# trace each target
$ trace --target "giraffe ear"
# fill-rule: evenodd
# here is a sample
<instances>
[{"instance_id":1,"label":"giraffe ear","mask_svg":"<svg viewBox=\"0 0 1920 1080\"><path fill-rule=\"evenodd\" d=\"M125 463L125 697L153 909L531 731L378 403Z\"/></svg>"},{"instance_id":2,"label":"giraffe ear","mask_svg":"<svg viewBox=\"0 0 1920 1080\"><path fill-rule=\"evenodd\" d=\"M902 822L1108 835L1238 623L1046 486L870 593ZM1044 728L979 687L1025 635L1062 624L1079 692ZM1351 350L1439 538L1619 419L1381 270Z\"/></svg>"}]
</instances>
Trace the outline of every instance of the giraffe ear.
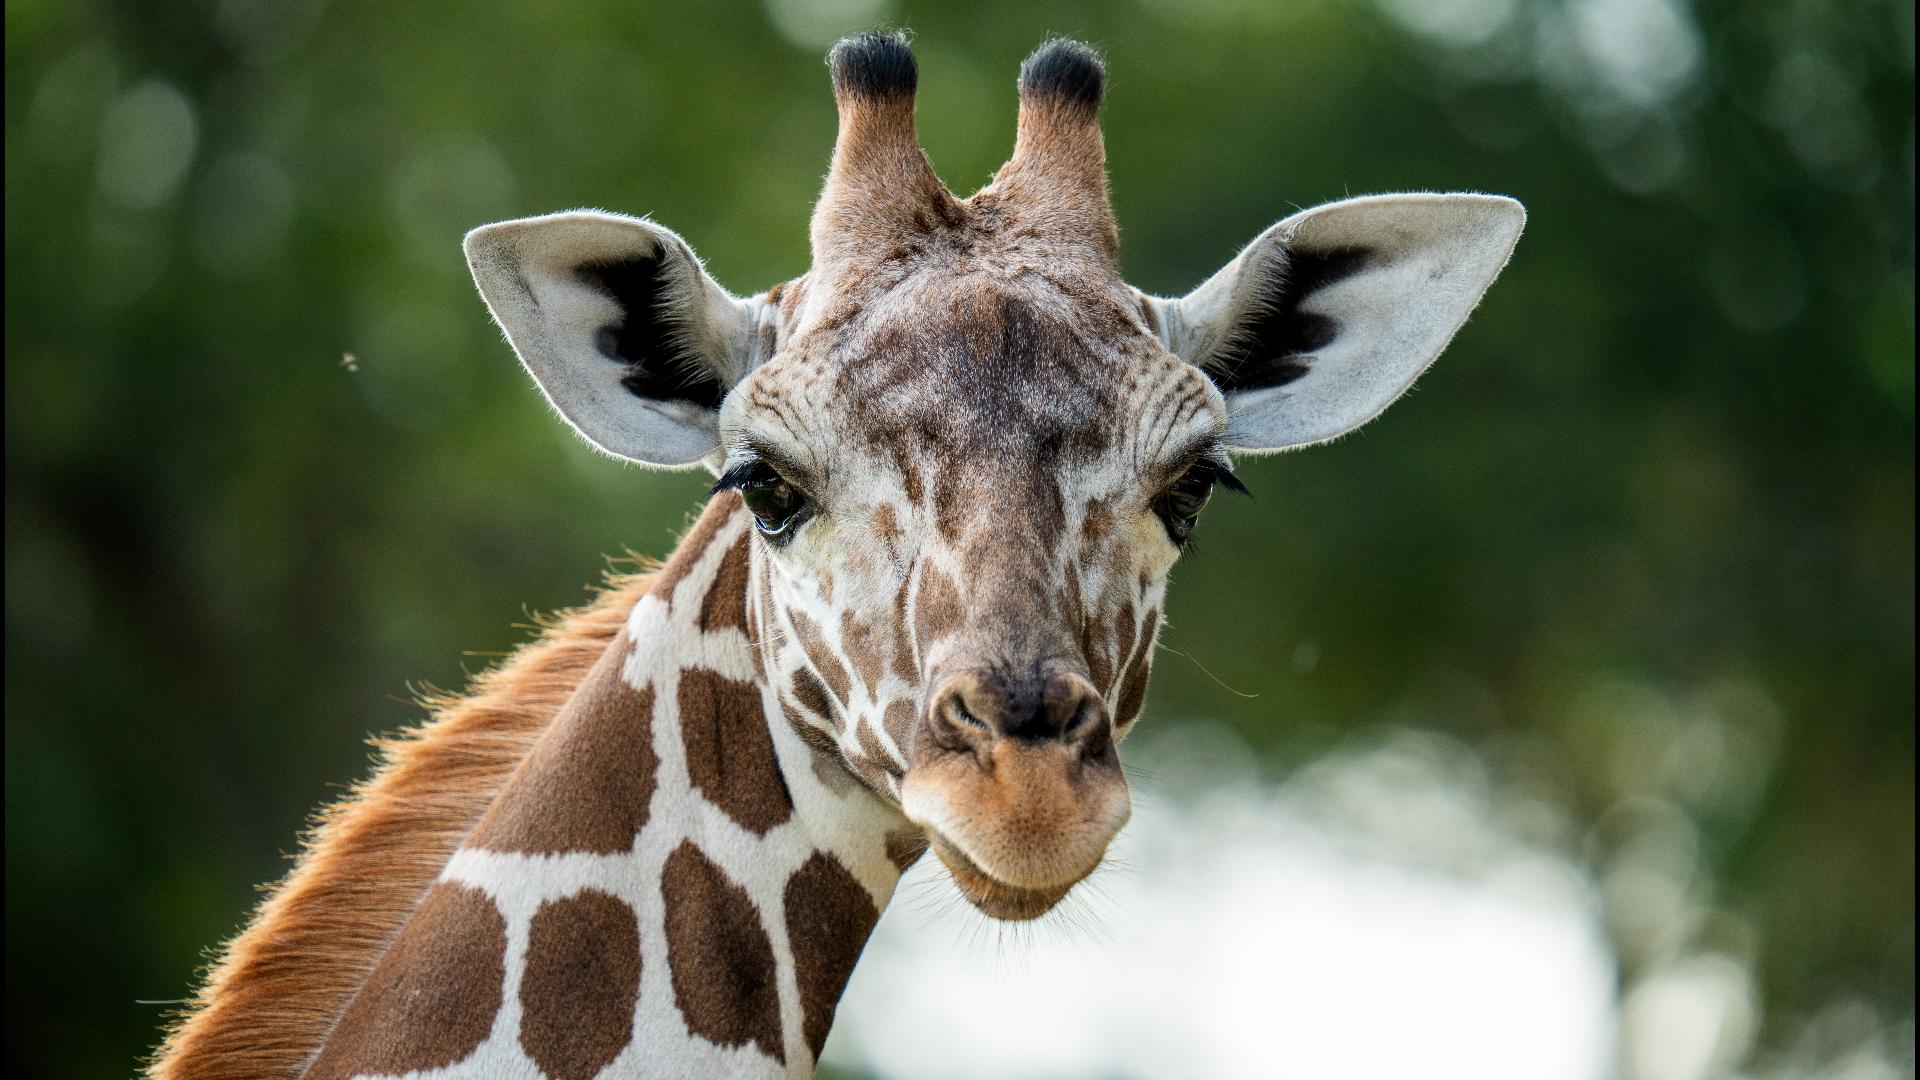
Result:
<instances>
[{"instance_id":1,"label":"giraffe ear","mask_svg":"<svg viewBox=\"0 0 1920 1080\"><path fill-rule=\"evenodd\" d=\"M709 277L688 245L674 233L650 221L598 211L573 211L486 225L467 234L463 247L479 291L523 364L560 415L593 445L615 456L648 465L671 468L694 464L718 447L717 416L722 398L752 368L755 304L731 296Z\"/></svg>"},{"instance_id":2,"label":"giraffe ear","mask_svg":"<svg viewBox=\"0 0 1920 1080\"><path fill-rule=\"evenodd\" d=\"M1228 399L1228 446L1241 451L1273 451L1332 439L1365 424L1400 396L1445 347L1508 260L1526 219L1522 205L1509 198L1477 194L1406 194L1355 198L1303 211L1271 227L1198 289L1180 300L1153 300L1162 339L1172 351L1206 371Z\"/></svg>"}]
</instances>

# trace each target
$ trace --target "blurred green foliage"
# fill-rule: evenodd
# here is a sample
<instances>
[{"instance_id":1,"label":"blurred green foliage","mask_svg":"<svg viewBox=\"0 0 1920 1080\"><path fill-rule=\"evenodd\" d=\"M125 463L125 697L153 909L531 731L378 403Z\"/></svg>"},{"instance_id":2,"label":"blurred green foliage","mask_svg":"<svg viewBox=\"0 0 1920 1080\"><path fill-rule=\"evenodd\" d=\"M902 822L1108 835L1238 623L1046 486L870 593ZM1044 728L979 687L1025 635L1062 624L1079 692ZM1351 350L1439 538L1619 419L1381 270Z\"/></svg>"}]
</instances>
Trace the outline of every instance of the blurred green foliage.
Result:
<instances>
[{"instance_id":1,"label":"blurred green foliage","mask_svg":"<svg viewBox=\"0 0 1920 1080\"><path fill-rule=\"evenodd\" d=\"M1665 880L1702 918L1649 935L1617 925L1626 972L1689 937L1759 965L1770 1041L1835 997L1861 996L1898 1017L1913 1012L1913 7L1903 1L1674 0L1139 0L1135 3L875 0L582 4L180 0L152 4L19 0L6 5L6 860L8 1060L20 1076L124 1076L205 949L234 928L312 808L364 769L363 735L412 721L410 679L450 687L522 638L523 612L577 603L608 551L665 552L701 495L701 476L641 474L590 454L548 413L475 298L457 247L464 229L492 220L581 205L649 213L684 233L735 291L755 291L806 269L805 222L835 131L821 54L834 35L878 21L914 27L922 67L921 132L936 167L962 192L986 180L1011 145L1017 61L1050 32L1087 37L1110 53L1107 143L1129 277L1148 291L1183 292L1292 207L1383 189L1481 189L1521 197L1532 219L1513 264L1421 390L1359 438L1244 466L1258 499L1215 507L1173 595L1163 659L1149 712L1226 718L1286 770L1387 719L1452 735L1586 824L1562 841L1606 869L1621 818L1677 813L1696 841Z\"/></svg>"}]
</instances>

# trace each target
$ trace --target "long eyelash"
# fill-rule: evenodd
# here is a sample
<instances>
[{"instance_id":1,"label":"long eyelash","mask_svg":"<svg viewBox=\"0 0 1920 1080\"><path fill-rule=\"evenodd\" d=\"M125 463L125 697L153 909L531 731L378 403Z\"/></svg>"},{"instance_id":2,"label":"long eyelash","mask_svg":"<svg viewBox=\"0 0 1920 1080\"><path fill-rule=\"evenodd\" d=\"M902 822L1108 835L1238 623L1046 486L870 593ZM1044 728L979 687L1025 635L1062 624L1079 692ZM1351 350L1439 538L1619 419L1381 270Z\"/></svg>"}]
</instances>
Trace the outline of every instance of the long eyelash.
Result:
<instances>
[{"instance_id":1,"label":"long eyelash","mask_svg":"<svg viewBox=\"0 0 1920 1080\"><path fill-rule=\"evenodd\" d=\"M1215 458L1203 458L1189 467L1189 473L1205 473L1216 483L1232 491L1252 498L1252 491L1224 464Z\"/></svg>"},{"instance_id":2,"label":"long eyelash","mask_svg":"<svg viewBox=\"0 0 1920 1080\"><path fill-rule=\"evenodd\" d=\"M1182 456L1189 464L1184 472L1204 470L1219 484L1239 494L1252 498L1252 491L1228 468L1226 444L1218 434L1204 437L1190 445Z\"/></svg>"},{"instance_id":3,"label":"long eyelash","mask_svg":"<svg viewBox=\"0 0 1920 1080\"><path fill-rule=\"evenodd\" d=\"M742 463L728 470L720 476L710 489L709 495L716 495L724 491L740 489L756 478L756 474L766 468L764 462L756 459Z\"/></svg>"}]
</instances>

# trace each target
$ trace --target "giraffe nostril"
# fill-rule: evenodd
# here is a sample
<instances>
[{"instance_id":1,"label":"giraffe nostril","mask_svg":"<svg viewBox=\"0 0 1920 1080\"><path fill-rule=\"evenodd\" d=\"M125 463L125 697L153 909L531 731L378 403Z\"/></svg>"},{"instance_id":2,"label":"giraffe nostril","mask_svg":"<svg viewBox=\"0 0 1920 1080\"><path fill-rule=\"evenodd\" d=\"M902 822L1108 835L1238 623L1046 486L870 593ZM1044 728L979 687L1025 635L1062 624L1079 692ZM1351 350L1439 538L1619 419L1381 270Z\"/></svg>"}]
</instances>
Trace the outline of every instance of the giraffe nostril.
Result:
<instances>
[{"instance_id":1,"label":"giraffe nostril","mask_svg":"<svg viewBox=\"0 0 1920 1080\"><path fill-rule=\"evenodd\" d=\"M1098 695L1082 676L1055 674L1013 682L999 675L970 673L952 680L938 698L932 712L939 728L972 744L985 740L1009 739L1027 743L1063 741L1083 742L1105 722L1105 708Z\"/></svg>"},{"instance_id":2,"label":"giraffe nostril","mask_svg":"<svg viewBox=\"0 0 1920 1080\"><path fill-rule=\"evenodd\" d=\"M1080 733L1097 718L1100 710L1095 699L1089 698L1082 698L1069 716L1061 732L1063 737L1070 738Z\"/></svg>"}]
</instances>

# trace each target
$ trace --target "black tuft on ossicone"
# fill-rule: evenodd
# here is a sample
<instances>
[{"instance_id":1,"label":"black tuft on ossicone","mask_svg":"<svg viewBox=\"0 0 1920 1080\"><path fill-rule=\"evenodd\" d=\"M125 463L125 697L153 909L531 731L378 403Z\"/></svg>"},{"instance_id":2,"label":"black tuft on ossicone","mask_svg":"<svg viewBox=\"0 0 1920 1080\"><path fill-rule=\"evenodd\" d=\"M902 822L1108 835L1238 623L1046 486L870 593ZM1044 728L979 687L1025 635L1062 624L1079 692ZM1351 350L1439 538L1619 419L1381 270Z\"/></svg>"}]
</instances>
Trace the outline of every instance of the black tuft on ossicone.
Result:
<instances>
[{"instance_id":1,"label":"black tuft on ossicone","mask_svg":"<svg viewBox=\"0 0 1920 1080\"><path fill-rule=\"evenodd\" d=\"M917 87L917 64L908 44L907 35L901 31L868 31L843 38L832 47L827 58L836 95L849 95L878 100L894 100L913 96Z\"/></svg>"},{"instance_id":2,"label":"black tuft on ossicone","mask_svg":"<svg viewBox=\"0 0 1920 1080\"><path fill-rule=\"evenodd\" d=\"M1019 92L1023 97L1054 100L1091 111L1099 107L1104 93L1105 65L1099 53L1087 44L1067 38L1055 38L1040 45L1022 64L1019 79Z\"/></svg>"}]
</instances>

